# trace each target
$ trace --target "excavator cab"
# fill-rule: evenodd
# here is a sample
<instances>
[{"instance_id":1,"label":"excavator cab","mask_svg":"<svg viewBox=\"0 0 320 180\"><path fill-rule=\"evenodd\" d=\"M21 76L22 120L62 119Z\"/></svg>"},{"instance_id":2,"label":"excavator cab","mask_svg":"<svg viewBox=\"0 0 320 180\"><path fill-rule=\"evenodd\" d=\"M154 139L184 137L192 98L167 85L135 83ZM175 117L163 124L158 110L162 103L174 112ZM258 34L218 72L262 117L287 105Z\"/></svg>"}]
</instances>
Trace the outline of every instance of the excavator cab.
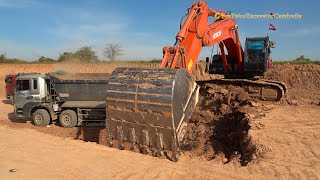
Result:
<instances>
[{"instance_id":1,"label":"excavator cab","mask_svg":"<svg viewBox=\"0 0 320 180\"><path fill-rule=\"evenodd\" d=\"M221 54L217 54L212 57L211 62L207 61L209 74L221 74L227 77L233 77L239 78L241 77L248 78L256 76L262 76L264 72L268 71L271 67L272 59L271 61L270 52L271 54L270 48L274 48L275 46L273 42L269 40L269 37L253 37L245 39L246 41L243 56L243 69L233 70L231 69L227 72L224 71L224 66ZM227 63L232 64L228 56L226 54Z\"/></svg>"},{"instance_id":2,"label":"excavator cab","mask_svg":"<svg viewBox=\"0 0 320 180\"><path fill-rule=\"evenodd\" d=\"M246 39L244 55L243 64L245 74L251 76L260 76L270 68L271 59L270 58L270 52L271 54L270 48L275 46L274 45L273 43L269 41L269 37L256 37L252 38L248 38Z\"/></svg>"}]
</instances>

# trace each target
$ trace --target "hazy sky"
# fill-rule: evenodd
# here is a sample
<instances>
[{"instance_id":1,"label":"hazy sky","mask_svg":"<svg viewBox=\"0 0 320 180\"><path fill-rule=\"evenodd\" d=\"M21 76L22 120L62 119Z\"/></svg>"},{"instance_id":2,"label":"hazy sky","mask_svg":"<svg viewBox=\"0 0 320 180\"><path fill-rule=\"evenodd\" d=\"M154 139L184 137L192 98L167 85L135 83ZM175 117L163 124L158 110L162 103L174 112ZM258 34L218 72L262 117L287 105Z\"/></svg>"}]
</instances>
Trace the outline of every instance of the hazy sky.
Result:
<instances>
[{"instance_id":1,"label":"hazy sky","mask_svg":"<svg viewBox=\"0 0 320 180\"><path fill-rule=\"evenodd\" d=\"M124 49L124 54L120 59L141 59L146 60L154 58L161 58L163 46L173 45L175 41L175 36L179 29L180 17L186 13L187 8L191 6L192 0L165 0L157 1L137 0L133 1L127 0L70 0L66 1L58 0L47 1L43 0L0 0L0 19L2 23L0 30L0 53L7 53L9 57L14 57L31 60L37 59L41 56L56 58L64 51L73 51L82 46L88 45L93 47L101 58L104 43L121 43ZM225 0L221 1L215 0L208 0L209 8L228 10L236 14L267 14L271 12L281 14L293 14L297 13L303 15L303 19L236 19L239 26L239 33L243 42L247 36L267 36L269 22L277 26L277 31L269 33L271 39L276 42L277 48L271 51L274 59L291 59L304 54L307 57L320 59L320 24L318 11L320 0ZM210 48L206 48L200 57L210 56Z\"/></svg>"}]
</instances>

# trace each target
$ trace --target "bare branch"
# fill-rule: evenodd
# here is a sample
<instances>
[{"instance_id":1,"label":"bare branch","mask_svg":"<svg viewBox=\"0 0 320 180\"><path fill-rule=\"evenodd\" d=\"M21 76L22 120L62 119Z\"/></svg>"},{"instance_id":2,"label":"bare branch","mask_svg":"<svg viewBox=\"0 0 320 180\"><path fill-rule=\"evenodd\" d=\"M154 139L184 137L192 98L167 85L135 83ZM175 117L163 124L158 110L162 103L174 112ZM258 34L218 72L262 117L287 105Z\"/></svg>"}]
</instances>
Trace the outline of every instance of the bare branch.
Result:
<instances>
[{"instance_id":1,"label":"bare branch","mask_svg":"<svg viewBox=\"0 0 320 180\"><path fill-rule=\"evenodd\" d=\"M105 47L104 52L104 56L110 60L111 61L115 61L117 57L123 55L122 52L123 50L121 45L116 43L109 43L111 44L106 44Z\"/></svg>"}]
</instances>

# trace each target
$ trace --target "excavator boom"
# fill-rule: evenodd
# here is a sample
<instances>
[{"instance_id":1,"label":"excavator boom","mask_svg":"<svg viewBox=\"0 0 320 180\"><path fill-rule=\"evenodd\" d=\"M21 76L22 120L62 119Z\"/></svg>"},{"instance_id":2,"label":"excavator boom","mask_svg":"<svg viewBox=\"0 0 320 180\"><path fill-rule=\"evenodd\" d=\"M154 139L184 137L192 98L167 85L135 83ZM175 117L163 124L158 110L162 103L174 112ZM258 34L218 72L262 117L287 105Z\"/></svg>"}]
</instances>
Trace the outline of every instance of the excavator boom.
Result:
<instances>
[{"instance_id":1,"label":"excavator boom","mask_svg":"<svg viewBox=\"0 0 320 180\"><path fill-rule=\"evenodd\" d=\"M200 1L201 2L194 3L190 9L188 15L176 37L177 45L173 47L164 47L163 52L163 59L161 67L166 68L186 68L190 74L191 73L202 50L203 46L212 46L218 43L223 55L224 72L228 72L230 66L227 61L224 49L225 46L227 50L228 48L229 58L237 62L239 67L235 67L239 70L243 69L241 68L242 63L243 53L238 34L238 26L233 18L224 18L226 13L220 10L218 11L210 9L206 2ZM211 23L207 23L210 16L219 18Z\"/></svg>"}]
</instances>

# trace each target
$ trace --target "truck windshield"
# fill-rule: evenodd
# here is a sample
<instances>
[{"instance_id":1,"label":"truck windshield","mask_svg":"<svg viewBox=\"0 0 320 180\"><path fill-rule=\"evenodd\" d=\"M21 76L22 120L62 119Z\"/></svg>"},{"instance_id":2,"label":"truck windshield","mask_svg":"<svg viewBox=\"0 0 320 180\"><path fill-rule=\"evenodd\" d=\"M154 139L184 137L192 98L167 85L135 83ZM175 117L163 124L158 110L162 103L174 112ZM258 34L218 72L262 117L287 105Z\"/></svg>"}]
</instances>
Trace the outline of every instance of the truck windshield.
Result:
<instances>
[{"instance_id":1,"label":"truck windshield","mask_svg":"<svg viewBox=\"0 0 320 180\"><path fill-rule=\"evenodd\" d=\"M247 45L248 50L263 50L265 47L265 41L263 40L255 40L253 41L249 41L248 43L248 47Z\"/></svg>"},{"instance_id":2,"label":"truck windshield","mask_svg":"<svg viewBox=\"0 0 320 180\"><path fill-rule=\"evenodd\" d=\"M19 91L23 91L30 90L29 84L29 80L17 80L17 90Z\"/></svg>"}]
</instances>

